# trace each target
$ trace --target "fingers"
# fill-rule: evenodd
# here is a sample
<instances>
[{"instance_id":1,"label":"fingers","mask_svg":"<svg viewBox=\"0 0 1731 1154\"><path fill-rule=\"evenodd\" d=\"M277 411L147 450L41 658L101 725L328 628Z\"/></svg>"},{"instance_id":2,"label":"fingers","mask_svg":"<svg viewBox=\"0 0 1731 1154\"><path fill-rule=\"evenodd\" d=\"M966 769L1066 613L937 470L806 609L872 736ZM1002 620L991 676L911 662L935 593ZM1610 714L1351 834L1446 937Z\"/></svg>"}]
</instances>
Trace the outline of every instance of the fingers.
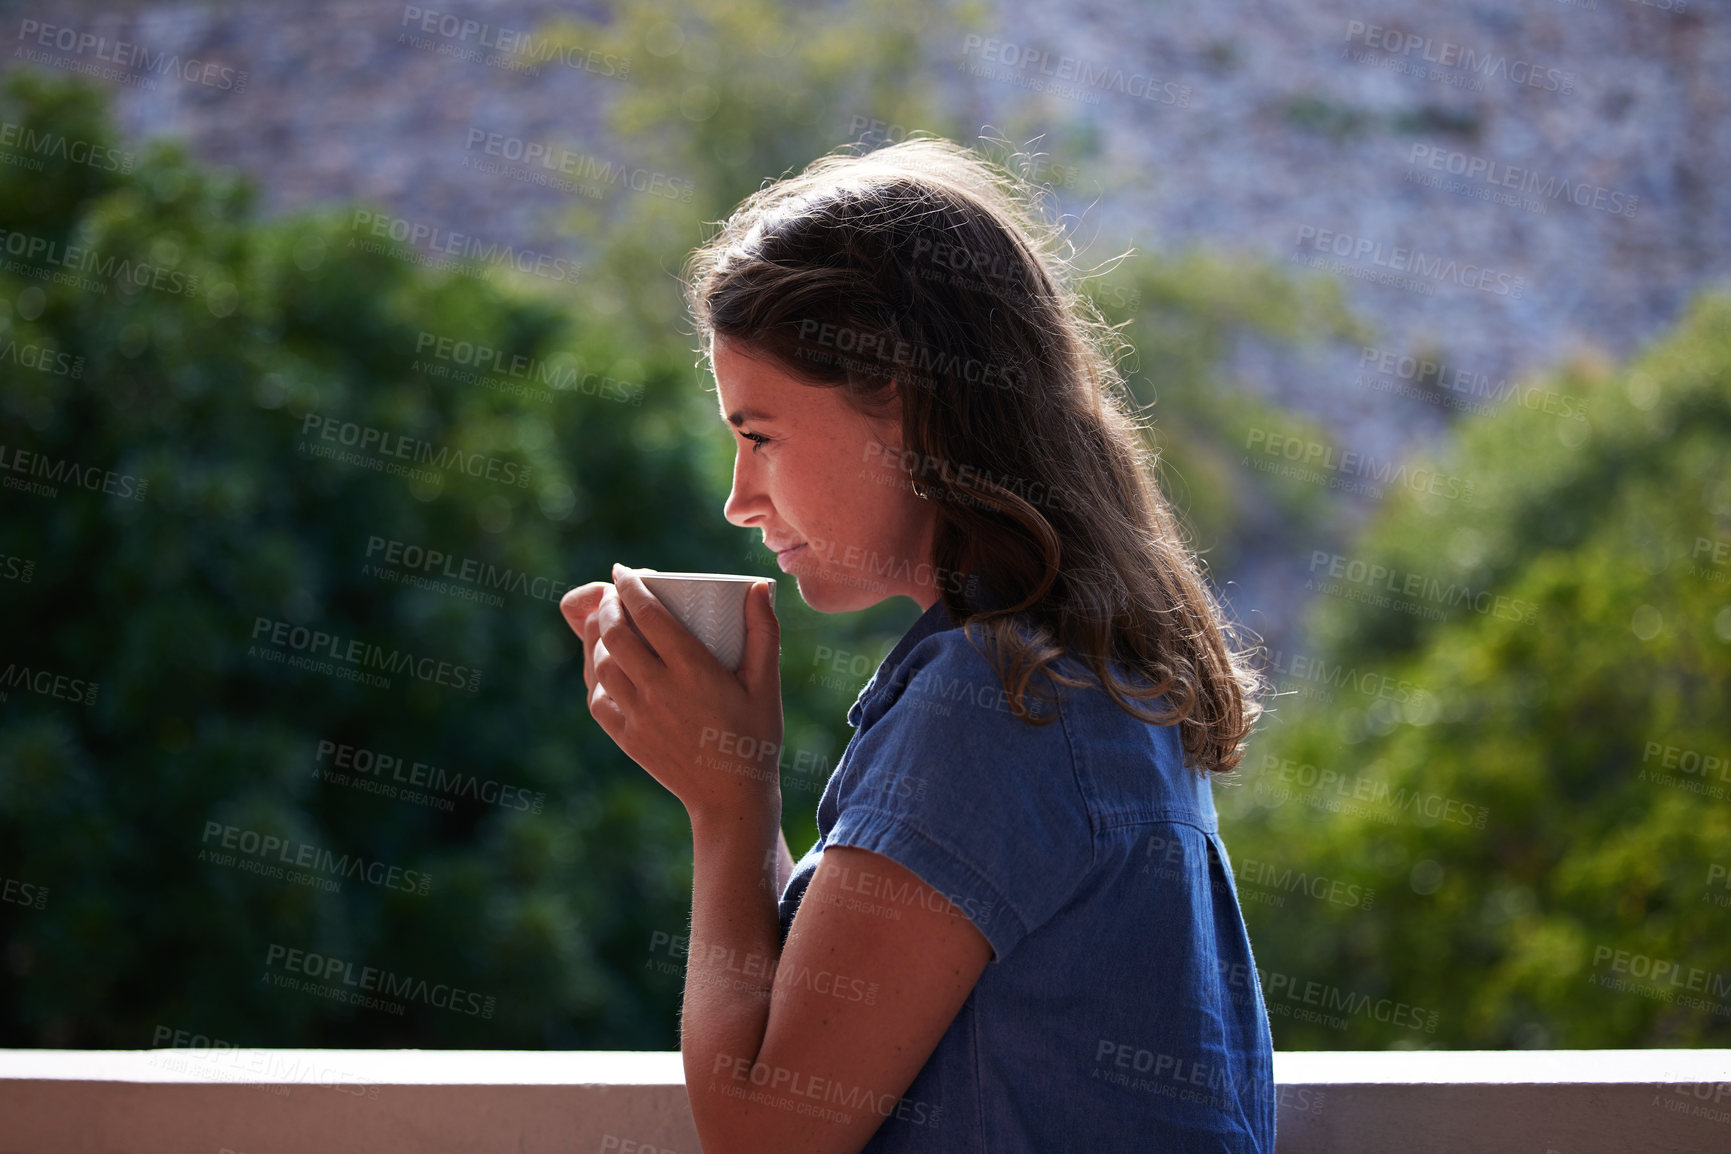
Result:
<instances>
[{"instance_id":1,"label":"fingers","mask_svg":"<svg viewBox=\"0 0 1731 1154\"><path fill-rule=\"evenodd\" d=\"M560 611L572 629L581 636L583 623L599 603L601 596L610 585L605 582L590 582L566 592L559 603Z\"/></svg>"},{"instance_id":2,"label":"fingers","mask_svg":"<svg viewBox=\"0 0 1731 1154\"><path fill-rule=\"evenodd\" d=\"M616 565L614 569L619 597L642 636L658 654L666 655L670 661L686 665L715 660L706 648L652 593L636 571Z\"/></svg>"},{"instance_id":3,"label":"fingers","mask_svg":"<svg viewBox=\"0 0 1731 1154\"><path fill-rule=\"evenodd\" d=\"M779 684L780 660L780 625L773 608L774 582L764 581L761 588L755 584L748 594L746 656L743 668L748 685L754 690L766 686Z\"/></svg>"},{"instance_id":4,"label":"fingers","mask_svg":"<svg viewBox=\"0 0 1731 1154\"><path fill-rule=\"evenodd\" d=\"M593 647L595 668L599 681L615 697L627 702L635 698L638 681L653 676L661 661L635 630L616 591L608 589L587 626L597 632L597 640Z\"/></svg>"},{"instance_id":5,"label":"fingers","mask_svg":"<svg viewBox=\"0 0 1731 1154\"><path fill-rule=\"evenodd\" d=\"M584 617L578 634L583 642L585 681L592 695L599 687L595 669L595 651L599 643L599 625L594 613L592 612Z\"/></svg>"},{"instance_id":6,"label":"fingers","mask_svg":"<svg viewBox=\"0 0 1731 1154\"><path fill-rule=\"evenodd\" d=\"M594 645L595 682L590 692L591 712L594 716L596 704L604 700L622 727L625 717L638 711L638 685L624 669L603 638ZM620 735L609 728L608 733L618 741Z\"/></svg>"},{"instance_id":7,"label":"fingers","mask_svg":"<svg viewBox=\"0 0 1731 1154\"><path fill-rule=\"evenodd\" d=\"M591 693L598 683L595 677L593 649L598 633L592 628L594 612L602 597L611 586L605 582L591 582L565 592L559 603L560 610L568 625L583 643L584 657L584 679Z\"/></svg>"},{"instance_id":8,"label":"fingers","mask_svg":"<svg viewBox=\"0 0 1731 1154\"><path fill-rule=\"evenodd\" d=\"M624 737L624 713L616 701L601 686L596 686L588 695L587 705L592 716L603 732L613 739L616 745L620 745Z\"/></svg>"}]
</instances>

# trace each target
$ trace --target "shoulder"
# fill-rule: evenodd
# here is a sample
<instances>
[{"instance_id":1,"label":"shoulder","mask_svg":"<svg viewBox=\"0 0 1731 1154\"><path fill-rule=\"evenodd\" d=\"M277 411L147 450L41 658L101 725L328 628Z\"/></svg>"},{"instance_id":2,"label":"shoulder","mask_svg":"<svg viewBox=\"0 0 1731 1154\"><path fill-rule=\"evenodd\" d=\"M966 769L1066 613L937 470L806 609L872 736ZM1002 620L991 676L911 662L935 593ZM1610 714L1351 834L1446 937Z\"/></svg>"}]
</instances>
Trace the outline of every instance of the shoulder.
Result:
<instances>
[{"instance_id":1,"label":"shoulder","mask_svg":"<svg viewBox=\"0 0 1731 1154\"><path fill-rule=\"evenodd\" d=\"M912 710L937 711L942 717L946 706L967 705L971 711L959 715L971 725L987 723L992 719L1007 719L1026 729L1052 729L1055 734L1062 732L1054 716L1052 725L1038 726L1016 717L1011 696L999 671L997 657L1001 649L990 626L977 620L961 627L937 631L919 642L907 656L892 682L884 687L888 700ZM1035 717L1043 720L1054 711L1052 684L1038 673L1028 681L1023 696L1024 705ZM1016 626L1027 637L1024 626Z\"/></svg>"},{"instance_id":2,"label":"shoulder","mask_svg":"<svg viewBox=\"0 0 1731 1154\"><path fill-rule=\"evenodd\" d=\"M1024 693L1023 704L1042 724L1020 717L991 659L984 628L941 630L921 640L866 706L857 745L838 776L839 804L880 803L891 781L936 823L939 813L968 816L984 826L1025 821L1030 813L1042 812L1053 826L1069 824L1066 837L1085 836L1092 825L1087 798L1079 783L1077 750L1061 704ZM1066 824L1059 814L1071 815L1074 821Z\"/></svg>"},{"instance_id":3,"label":"shoulder","mask_svg":"<svg viewBox=\"0 0 1731 1154\"><path fill-rule=\"evenodd\" d=\"M1038 764L1047 772L1027 787L1047 803L1077 799L1096 825L1167 818L1194 823L1204 829L1217 829L1211 782L1189 768L1178 725L1153 723L1130 712L1109 693L1094 666L1080 653L1068 649L1046 668L1062 682L1039 672L1029 678L1022 702L1037 718L1056 713L1051 723L1040 725L1017 718L990 655L997 651L992 635L978 624L966 630L954 629L932 635L910 654L920 660L903 687L913 711L933 714L956 733L951 740L974 747L969 755L996 766ZM1137 697L1153 685L1147 673L1118 660L1105 663L1119 690L1142 711L1159 714L1172 708L1168 694ZM1039 640L1027 619L1017 618L1015 627L1022 639ZM1061 764L1067 772L1059 776L1050 771Z\"/></svg>"},{"instance_id":4,"label":"shoulder","mask_svg":"<svg viewBox=\"0 0 1731 1154\"><path fill-rule=\"evenodd\" d=\"M1030 709L1057 712L1050 724L1034 725L1014 715L994 666L976 645L979 630L947 629L920 640L867 707L860 731L834 776L828 798L836 817L824 845L850 845L880 854L910 869L976 923L1001 961L1027 933L1047 920L1074 892L1096 861L1094 822L1077 776L1077 759L1058 704L1029 701Z\"/></svg>"}]
</instances>

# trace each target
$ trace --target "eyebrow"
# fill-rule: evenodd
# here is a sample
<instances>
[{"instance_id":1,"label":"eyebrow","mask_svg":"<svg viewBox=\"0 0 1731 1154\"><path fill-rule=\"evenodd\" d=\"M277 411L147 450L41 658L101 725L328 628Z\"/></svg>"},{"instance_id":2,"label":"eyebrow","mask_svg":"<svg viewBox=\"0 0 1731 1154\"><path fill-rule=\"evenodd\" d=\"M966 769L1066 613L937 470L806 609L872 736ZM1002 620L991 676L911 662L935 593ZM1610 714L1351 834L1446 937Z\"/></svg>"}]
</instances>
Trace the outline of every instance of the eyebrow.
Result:
<instances>
[{"instance_id":1,"label":"eyebrow","mask_svg":"<svg viewBox=\"0 0 1731 1154\"><path fill-rule=\"evenodd\" d=\"M771 421L775 420L772 414L759 410L747 408L733 412L726 417L730 424L737 426L747 421Z\"/></svg>"}]
</instances>

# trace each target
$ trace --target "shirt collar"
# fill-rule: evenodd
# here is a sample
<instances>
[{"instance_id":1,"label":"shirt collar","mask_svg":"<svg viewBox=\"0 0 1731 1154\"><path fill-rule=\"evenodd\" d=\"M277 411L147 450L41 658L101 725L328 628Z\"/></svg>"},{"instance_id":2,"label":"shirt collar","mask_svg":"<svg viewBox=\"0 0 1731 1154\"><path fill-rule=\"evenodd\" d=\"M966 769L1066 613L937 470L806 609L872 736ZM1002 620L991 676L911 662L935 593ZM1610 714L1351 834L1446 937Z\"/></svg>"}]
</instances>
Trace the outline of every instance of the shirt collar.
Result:
<instances>
[{"instance_id":1,"label":"shirt collar","mask_svg":"<svg viewBox=\"0 0 1731 1154\"><path fill-rule=\"evenodd\" d=\"M891 681L896 671L916 646L935 633L960 627L941 597L912 624L881 663L848 711L847 718L851 727L859 728L864 701ZM970 573L963 583L961 594L965 605L975 611L1000 604L986 584Z\"/></svg>"}]
</instances>

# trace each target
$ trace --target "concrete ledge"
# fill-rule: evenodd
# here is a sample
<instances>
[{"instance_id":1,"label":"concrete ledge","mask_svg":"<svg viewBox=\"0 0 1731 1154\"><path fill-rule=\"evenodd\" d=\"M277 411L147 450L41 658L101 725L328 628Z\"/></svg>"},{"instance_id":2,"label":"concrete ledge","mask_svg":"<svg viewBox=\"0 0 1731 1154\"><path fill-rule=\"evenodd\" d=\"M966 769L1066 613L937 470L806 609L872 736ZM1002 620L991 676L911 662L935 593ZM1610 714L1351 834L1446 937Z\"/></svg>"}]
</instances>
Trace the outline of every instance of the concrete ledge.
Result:
<instances>
[{"instance_id":1,"label":"concrete ledge","mask_svg":"<svg viewBox=\"0 0 1731 1154\"><path fill-rule=\"evenodd\" d=\"M0 1151L4 1154L184 1154L328 1154L393 1152L699 1154L678 1053L365 1050L175 1049L135 1051L0 1050ZM1277 1053L1281 1154L1423 1151L1457 1154L1731 1150L1731 1050L1634 1050L1630 1051L1437 1051Z\"/></svg>"},{"instance_id":2,"label":"concrete ledge","mask_svg":"<svg viewBox=\"0 0 1731 1154\"><path fill-rule=\"evenodd\" d=\"M1282 1153L1417 1151L1457 1154L1601 1154L1612 1151L1731 1151L1731 1050L1653 1050L1515 1051L1288 1052L1275 1054L1275 1075L1280 1097L1279 1146Z\"/></svg>"},{"instance_id":3,"label":"concrete ledge","mask_svg":"<svg viewBox=\"0 0 1731 1154\"><path fill-rule=\"evenodd\" d=\"M0 1154L222 1154L387 1154L421 1152L524 1154L609 1150L624 1154L700 1154L677 1052L567 1052L248 1049L171 1049L138 1051L0 1050Z\"/></svg>"}]
</instances>

